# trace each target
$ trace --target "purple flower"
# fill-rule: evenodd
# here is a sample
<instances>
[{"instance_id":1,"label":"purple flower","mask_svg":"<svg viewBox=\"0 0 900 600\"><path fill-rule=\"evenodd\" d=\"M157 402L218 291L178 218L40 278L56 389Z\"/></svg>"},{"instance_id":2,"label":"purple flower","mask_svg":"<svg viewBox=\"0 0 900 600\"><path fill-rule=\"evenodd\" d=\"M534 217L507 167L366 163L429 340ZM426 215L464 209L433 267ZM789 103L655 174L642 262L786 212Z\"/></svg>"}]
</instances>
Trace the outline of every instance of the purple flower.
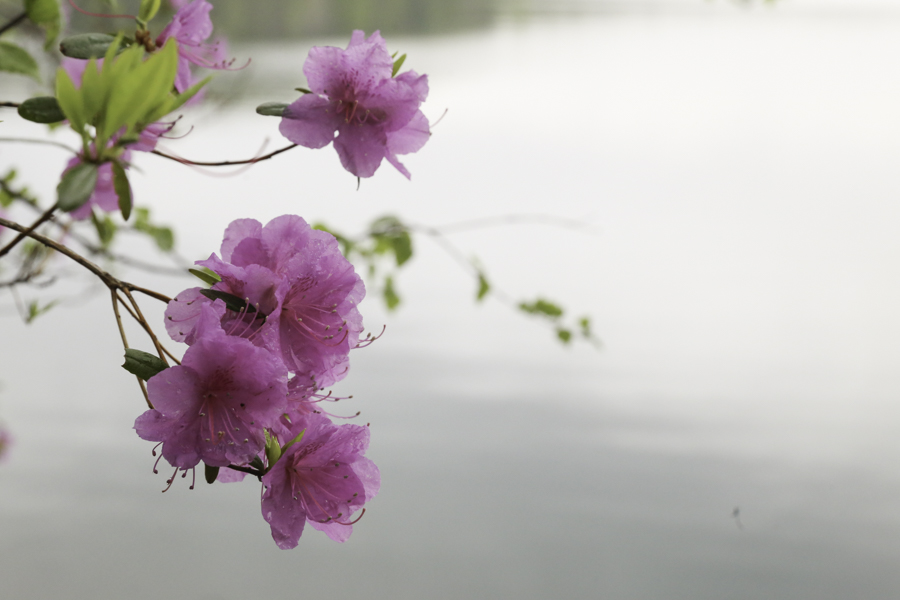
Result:
<instances>
[{"instance_id":1,"label":"purple flower","mask_svg":"<svg viewBox=\"0 0 900 600\"><path fill-rule=\"evenodd\" d=\"M285 110L279 131L292 142L310 148L321 148L333 141L344 168L359 177L371 177L385 158L409 179L409 171L397 160L397 155L418 151L430 137L429 124L419 107L428 95L427 76L410 71L392 78L393 62L384 40L377 31L367 39L362 31L356 30L346 50L334 47L313 47L303 68L312 94L303 95Z\"/></svg>"},{"instance_id":2,"label":"purple flower","mask_svg":"<svg viewBox=\"0 0 900 600\"><path fill-rule=\"evenodd\" d=\"M226 335L221 329L220 320L225 308L222 300L203 305L197 324L197 340L186 352L181 365L166 369L148 381L149 397L155 408L147 411L135 421L135 430L142 439L162 442L162 456L176 468L187 469L196 466L201 460L212 467L248 463L265 448L264 428L273 426L287 409L287 374L281 361L269 352L240 337Z\"/></svg>"},{"instance_id":3,"label":"purple flower","mask_svg":"<svg viewBox=\"0 0 900 600\"><path fill-rule=\"evenodd\" d=\"M352 533L352 515L376 495L380 487L380 474L373 462L363 456L369 444L369 428L355 425L336 426L323 416L312 414L294 422L289 430L292 437L304 432L302 439L290 447L263 478L262 515L270 525L274 540L281 550L296 547L307 521L316 529L324 532L334 541L345 542Z\"/></svg>"},{"instance_id":4,"label":"purple flower","mask_svg":"<svg viewBox=\"0 0 900 600\"><path fill-rule=\"evenodd\" d=\"M209 14L213 7L207 0L194 0L190 2L173 2L177 10L172 20L160 33L156 41L157 46L162 47L168 38L175 38L178 44L179 57L177 72L174 85L178 92L182 93L193 84L190 68L191 64L213 69L227 69L234 61L226 61L227 51L225 44L220 40L208 45L206 41L212 33L213 27Z\"/></svg>"},{"instance_id":5,"label":"purple flower","mask_svg":"<svg viewBox=\"0 0 900 600\"><path fill-rule=\"evenodd\" d=\"M337 241L331 234L313 229L299 216L285 215L272 220L264 228L257 220L245 219L232 222L225 232L220 258L214 254L208 259L197 263L212 270L223 279L211 288L247 300L257 312L227 311L222 318L222 327L230 334L245 337L281 356L288 370L316 383L320 387L330 385L343 377L347 370L349 350L357 346L362 328L362 318L357 308L365 293L364 285L352 266L341 253ZM211 302L196 288L180 293L166 309L166 327L173 339L191 344L197 337L194 329L201 305Z\"/></svg>"}]
</instances>

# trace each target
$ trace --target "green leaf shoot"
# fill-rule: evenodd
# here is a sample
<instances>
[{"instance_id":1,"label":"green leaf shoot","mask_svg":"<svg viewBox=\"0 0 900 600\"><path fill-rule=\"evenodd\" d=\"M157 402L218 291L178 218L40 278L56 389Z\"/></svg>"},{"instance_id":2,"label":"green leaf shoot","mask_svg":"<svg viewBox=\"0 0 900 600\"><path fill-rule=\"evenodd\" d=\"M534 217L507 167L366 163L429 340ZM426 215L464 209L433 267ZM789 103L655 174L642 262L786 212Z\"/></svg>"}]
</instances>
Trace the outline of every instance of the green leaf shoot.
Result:
<instances>
[{"instance_id":1,"label":"green leaf shoot","mask_svg":"<svg viewBox=\"0 0 900 600\"><path fill-rule=\"evenodd\" d=\"M44 49L49 50L59 33L61 24L61 15L58 0L25 0L25 8L28 17L31 21L45 30L45 42Z\"/></svg>"},{"instance_id":2,"label":"green leaf shoot","mask_svg":"<svg viewBox=\"0 0 900 600\"><path fill-rule=\"evenodd\" d=\"M125 350L125 362L122 366L124 369L146 381L169 367L165 362L155 355L135 349L130 348Z\"/></svg>"},{"instance_id":3,"label":"green leaf shoot","mask_svg":"<svg viewBox=\"0 0 900 600\"><path fill-rule=\"evenodd\" d=\"M385 280L383 295L386 305L389 310L394 310L401 302L400 298L394 288L393 278L389 275Z\"/></svg>"},{"instance_id":4,"label":"green leaf shoot","mask_svg":"<svg viewBox=\"0 0 900 600\"><path fill-rule=\"evenodd\" d=\"M256 107L257 114L265 116L274 116L279 117L283 116L284 111L289 104L276 102L265 102Z\"/></svg>"},{"instance_id":5,"label":"green leaf shoot","mask_svg":"<svg viewBox=\"0 0 900 600\"><path fill-rule=\"evenodd\" d=\"M489 282L485 276L483 272L479 271L478 276L478 290L476 296L476 301L482 301L486 297L490 290L490 286Z\"/></svg>"},{"instance_id":6,"label":"green leaf shoot","mask_svg":"<svg viewBox=\"0 0 900 600\"><path fill-rule=\"evenodd\" d=\"M211 286L221 281L221 277L212 271L204 267L198 269L194 268L189 268L187 271L205 283Z\"/></svg>"},{"instance_id":7,"label":"green leaf shoot","mask_svg":"<svg viewBox=\"0 0 900 600\"><path fill-rule=\"evenodd\" d=\"M118 205L124 220L127 221L131 215L132 207L132 197L131 188L125 170L119 161L114 161L112 164L113 184L114 190L118 198Z\"/></svg>"},{"instance_id":8,"label":"green leaf shoot","mask_svg":"<svg viewBox=\"0 0 900 600\"><path fill-rule=\"evenodd\" d=\"M405 53L394 61L393 66L392 73L392 77L395 77L398 73L400 69L405 61L407 57Z\"/></svg>"}]
</instances>

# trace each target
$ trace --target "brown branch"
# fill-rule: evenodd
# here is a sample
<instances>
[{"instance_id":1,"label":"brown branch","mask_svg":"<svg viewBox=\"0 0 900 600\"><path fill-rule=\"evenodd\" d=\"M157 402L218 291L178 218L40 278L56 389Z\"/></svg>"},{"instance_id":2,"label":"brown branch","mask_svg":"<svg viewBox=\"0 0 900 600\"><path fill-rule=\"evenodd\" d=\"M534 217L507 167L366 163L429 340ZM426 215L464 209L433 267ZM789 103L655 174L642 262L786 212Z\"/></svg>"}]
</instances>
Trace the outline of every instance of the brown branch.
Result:
<instances>
[{"instance_id":1,"label":"brown branch","mask_svg":"<svg viewBox=\"0 0 900 600\"><path fill-rule=\"evenodd\" d=\"M0 250L0 257L1 257L7 254L19 243L28 236L43 223L52 218L53 214L57 207L57 205L55 204L46 211L26 230L21 232L9 243Z\"/></svg>"},{"instance_id":2,"label":"brown branch","mask_svg":"<svg viewBox=\"0 0 900 600\"><path fill-rule=\"evenodd\" d=\"M129 349L128 343L121 316L119 309L119 299L116 289L110 288L113 309L121 339L125 350ZM135 376L141 388L147 404L150 409L154 408L149 398L149 396L141 378L135 374ZM128 308L126 304L126 309Z\"/></svg>"},{"instance_id":3,"label":"brown branch","mask_svg":"<svg viewBox=\"0 0 900 600\"><path fill-rule=\"evenodd\" d=\"M274 151L266 155L250 159L235 161L207 162L199 162L177 157L155 150L150 153L187 165L194 166L205 166L209 167L242 165L247 164L254 164L261 161L270 159L277 155L297 147L297 144L292 144L283 148Z\"/></svg>"},{"instance_id":4,"label":"brown branch","mask_svg":"<svg viewBox=\"0 0 900 600\"><path fill-rule=\"evenodd\" d=\"M19 103L3 101L4 102L0 102L0 107L17 108L21 105Z\"/></svg>"},{"instance_id":5,"label":"brown branch","mask_svg":"<svg viewBox=\"0 0 900 600\"><path fill-rule=\"evenodd\" d=\"M95 275L108 287L127 291L137 291L166 303L170 302L171 298L162 294L119 279L115 277L89 260L56 241L34 232L27 233L27 228L15 222L0 217L0 225L21 233L26 233L27 236L52 249L63 254L82 266Z\"/></svg>"},{"instance_id":6,"label":"brown branch","mask_svg":"<svg viewBox=\"0 0 900 600\"><path fill-rule=\"evenodd\" d=\"M24 11L18 15L1 27L0 28L0 35L11 29L15 27L27 19L27 13L28 12Z\"/></svg>"}]
</instances>

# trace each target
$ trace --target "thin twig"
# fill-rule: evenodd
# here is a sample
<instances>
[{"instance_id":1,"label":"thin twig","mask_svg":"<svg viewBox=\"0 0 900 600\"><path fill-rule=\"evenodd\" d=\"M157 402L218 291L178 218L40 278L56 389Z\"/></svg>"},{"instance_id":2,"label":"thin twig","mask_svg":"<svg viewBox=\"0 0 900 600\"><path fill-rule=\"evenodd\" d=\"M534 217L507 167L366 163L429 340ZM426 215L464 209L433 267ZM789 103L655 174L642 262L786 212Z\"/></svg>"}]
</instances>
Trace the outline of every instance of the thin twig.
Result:
<instances>
[{"instance_id":1,"label":"thin twig","mask_svg":"<svg viewBox=\"0 0 900 600\"><path fill-rule=\"evenodd\" d=\"M144 327L154 345L161 360L168 366L168 362L165 356L162 346L157 337L147 323L146 319L143 315L138 304L129 290L125 289L124 292L138 316L139 317L139 321Z\"/></svg>"},{"instance_id":2,"label":"thin twig","mask_svg":"<svg viewBox=\"0 0 900 600\"><path fill-rule=\"evenodd\" d=\"M442 226L432 227L411 224L410 229L417 230L438 232L442 234L448 234L470 230L525 223L533 223L543 225L551 225L568 229L583 231L591 227L590 223L579 220L544 214L510 214L463 221Z\"/></svg>"},{"instance_id":3,"label":"thin twig","mask_svg":"<svg viewBox=\"0 0 900 600\"><path fill-rule=\"evenodd\" d=\"M125 351L129 349L127 339L118 305L119 299L115 288L110 288L113 308L117 324ZM142 379L139 376L135 375L144 396L147 404L150 409L154 408L151 402L147 391Z\"/></svg>"},{"instance_id":4,"label":"thin twig","mask_svg":"<svg viewBox=\"0 0 900 600\"><path fill-rule=\"evenodd\" d=\"M1 27L0 28L0 35L22 23L27 17L27 13L28 12L24 11L18 15Z\"/></svg>"},{"instance_id":5,"label":"thin twig","mask_svg":"<svg viewBox=\"0 0 900 600\"><path fill-rule=\"evenodd\" d=\"M27 236L50 248L65 255L91 272L99 278L109 287L131 291L137 291L166 303L170 302L171 298L160 293L118 279L89 260L73 251L68 247L35 232L30 232ZM0 225L19 232L26 232L27 228L15 222L0 217Z\"/></svg>"},{"instance_id":6,"label":"thin twig","mask_svg":"<svg viewBox=\"0 0 900 600\"><path fill-rule=\"evenodd\" d=\"M283 148L274 151L266 155L250 159L236 161L204 162L194 161L174 156L155 150L151 151L151 153L186 165L215 167L216 166L228 166L248 164L252 164L272 158L277 155L297 147L297 144L292 144Z\"/></svg>"},{"instance_id":7,"label":"thin twig","mask_svg":"<svg viewBox=\"0 0 900 600\"><path fill-rule=\"evenodd\" d=\"M42 224L52 218L53 214L57 207L56 203L47 210L26 230L21 232L9 243L0 250L0 257L4 256Z\"/></svg>"},{"instance_id":8,"label":"thin twig","mask_svg":"<svg viewBox=\"0 0 900 600\"><path fill-rule=\"evenodd\" d=\"M148 323L136 314L124 299L120 297L119 300L122 304L122 305L134 320L144 328L150 336L154 335ZM172 359L175 363L179 365L181 364L180 360L164 347L160 343L160 347L164 353Z\"/></svg>"},{"instance_id":9,"label":"thin twig","mask_svg":"<svg viewBox=\"0 0 900 600\"><path fill-rule=\"evenodd\" d=\"M3 101L4 102L0 102L0 107L17 108L21 105L19 103Z\"/></svg>"},{"instance_id":10,"label":"thin twig","mask_svg":"<svg viewBox=\"0 0 900 600\"><path fill-rule=\"evenodd\" d=\"M50 140L45 140L25 138L5 137L0 137L0 142L25 143L47 145L55 146L66 150L77 155L78 151L64 144Z\"/></svg>"}]
</instances>

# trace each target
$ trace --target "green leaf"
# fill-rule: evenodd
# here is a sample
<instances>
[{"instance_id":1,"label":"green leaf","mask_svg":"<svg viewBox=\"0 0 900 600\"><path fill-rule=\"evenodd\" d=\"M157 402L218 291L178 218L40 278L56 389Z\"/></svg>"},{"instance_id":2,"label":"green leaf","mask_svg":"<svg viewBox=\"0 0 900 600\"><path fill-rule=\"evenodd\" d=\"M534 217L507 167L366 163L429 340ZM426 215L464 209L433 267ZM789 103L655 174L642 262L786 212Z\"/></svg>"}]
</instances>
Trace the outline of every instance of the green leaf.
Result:
<instances>
[{"instance_id":1,"label":"green leaf","mask_svg":"<svg viewBox=\"0 0 900 600\"><path fill-rule=\"evenodd\" d=\"M273 102L266 102L256 107L256 113L265 116L275 116L279 117L283 116L284 111L289 105L285 103Z\"/></svg>"},{"instance_id":2,"label":"green leaf","mask_svg":"<svg viewBox=\"0 0 900 600\"><path fill-rule=\"evenodd\" d=\"M114 161L112 165L113 183L114 189L118 198L118 205L124 220L127 221L131 215L132 205L132 197L130 185L124 168L118 161Z\"/></svg>"},{"instance_id":3,"label":"green leaf","mask_svg":"<svg viewBox=\"0 0 900 600\"><path fill-rule=\"evenodd\" d=\"M96 213L92 211L91 216L92 223L94 224L100 243L103 248L108 248L114 238L117 231L117 226L108 215L104 214L102 218L98 217Z\"/></svg>"},{"instance_id":4,"label":"green leaf","mask_svg":"<svg viewBox=\"0 0 900 600\"><path fill-rule=\"evenodd\" d=\"M37 300L29 302L28 307L28 313L24 321L28 324L32 323L36 318L52 309L60 301L55 300L42 307L39 304Z\"/></svg>"},{"instance_id":5,"label":"green leaf","mask_svg":"<svg viewBox=\"0 0 900 600\"><path fill-rule=\"evenodd\" d=\"M49 50L59 33L60 27L60 10L57 0L25 0L25 7L29 20L45 29L45 50Z\"/></svg>"},{"instance_id":6,"label":"green leaf","mask_svg":"<svg viewBox=\"0 0 900 600\"><path fill-rule=\"evenodd\" d=\"M65 212L72 212L86 203L93 192L96 185L98 174L98 165L91 163L81 163L64 173L60 182L57 187L58 207Z\"/></svg>"},{"instance_id":7,"label":"green leaf","mask_svg":"<svg viewBox=\"0 0 900 600\"><path fill-rule=\"evenodd\" d=\"M397 266L402 266L413 254L411 238L407 231L403 231L390 238L390 244L395 254Z\"/></svg>"},{"instance_id":8,"label":"green leaf","mask_svg":"<svg viewBox=\"0 0 900 600\"><path fill-rule=\"evenodd\" d=\"M56 98L51 96L44 96L27 99L18 106L18 114L23 118L30 121L43 124L54 123L62 121L66 118Z\"/></svg>"},{"instance_id":9,"label":"green leaf","mask_svg":"<svg viewBox=\"0 0 900 600\"><path fill-rule=\"evenodd\" d=\"M207 268L203 267L200 269L196 269L192 268L188 269L189 273L190 273L204 282L211 286L221 281L221 277Z\"/></svg>"},{"instance_id":10,"label":"green leaf","mask_svg":"<svg viewBox=\"0 0 900 600\"><path fill-rule=\"evenodd\" d=\"M276 463L281 456L281 448L276 437L269 434L268 430L264 430L266 441L265 451L269 467L270 468Z\"/></svg>"},{"instance_id":11,"label":"green leaf","mask_svg":"<svg viewBox=\"0 0 900 600\"><path fill-rule=\"evenodd\" d=\"M17 45L4 41L0 41L0 71L26 75L31 77L40 82L40 72L36 61L28 52Z\"/></svg>"},{"instance_id":12,"label":"green leaf","mask_svg":"<svg viewBox=\"0 0 900 600\"><path fill-rule=\"evenodd\" d=\"M154 18L160 8L161 0L141 0L138 16L138 19L145 24Z\"/></svg>"},{"instance_id":13,"label":"green leaf","mask_svg":"<svg viewBox=\"0 0 900 600\"><path fill-rule=\"evenodd\" d=\"M400 303L400 299L394 289L393 280L391 276L385 278L385 285L383 293L385 302L389 310L394 310Z\"/></svg>"},{"instance_id":14,"label":"green leaf","mask_svg":"<svg viewBox=\"0 0 900 600\"><path fill-rule=\"evenodd\" d=\"M305 433L306 429L302 430L297 436L281 448L281 453L284 454L291 446L300 441L303 437Z\"/></svg>"},{"instance_id":15,"label":"green leaf","mask_svg":"<svg viewBox=\"0 0 900 600\"><path fill-rule=\"evenodd\" d=\"M218 290L204 289L199 292L213 301L218 300L224 301L228 309L237 312L257 313L257 309L246 301L232 294ZM266 318L260 312L256 318Z\"/></svg>"},{"instance_id":16,"label":"green leaf","mask_svg":"<svg viewBox=\"0 0 900 600\"><path fill-rule=\"evenodd\" d=\"M572 333L570 330L563 328L557 328L556 332L559 339L564 343L570 343L572 335Z\"/></svg>"},{"instance_id":17,"label":"green leaf","mask_svg":"<svg viewBox=\"0 0 900 600\"><path fill-rule=\"evenodd\" d=\"M62 40L59 46L60 52L65 56L78 59L103 58L108 52L116 40L116 37L108 34L98 33L85 33L71 36Z\"/></svg>"},{"instance_id":18,"label":"green leaf","mask_svg":"<svg viewBox=\"0 0 900 600\"><path fill-rule=\"evenodd\" d=\"M407 55L405 53L394 61L392 72L392 77L395 77L399 71L406 59Z\"/></svg>"},{"instance_id":19,"label":"green leaf","mask_svg":"<svg viewBox=\"0 0 900 600\"><path fill-rule=\"evenodd\" d=\"M122 366L124 369L146 381L169 367L157 356L152 354L131 348L125 350L125 362Z\"/></svg>"},{"instance_id":20,"label":"green leaf","mask_svg":"<svg viewBox=\"0 0 900 600\"><path fill-rule=\"evenodd\" d=\"M71 79L63 68L59 68L57 72L56 85L56 96L59 104L66 117L69 121L72 128L82 136L87 119L84 108L81 95L75 86Z\"/></svg>"},{"instance_id":21,"label":"green leaf","mask_svg":"<svg viewBox=\"0 0 900 600\"><path fill-rule=\"evenodd\" d=\"M166 111L151 119L148 123L158 120L161 117L178 109L194 96L207 84L212 80L212 76L208 76L188 89L184 92L175 96L170 105L168 105Z\"/></svg>"},{"instance_id":22,"label":"green leaf","mask_svg":"<svg viewBox=\"0 0 900 600\"><path fill-rule=\"evenodd\" d=\"M108 138L125 126L127 134L136 130L139 123L146 125L162 109L171 104L171 96L177 65L177 45L171 38L162 49L143 62L144 49L139 46L133 46L121 54L111 69L107 70L104 62L104 75L112 78L113 84L110 90L105 115L102 126L98 126L98 135Z\"/></svg>"},{"instance_id":23,"label":"green leaf","mask_svg":"<svg viewBox=\"0 0 900 600\"><path fill-rule=\"evenodd\" d=\"M582 317L579 321L579 328L580 326L582 336L586 338L591 338L592 336L590 321L589 317Z\"/></svg>"},{"instance_id":24,"label":"green leaf","mask_svg":"<svg viewBox=\"0 0 900 600\"><path fill-rule=\"evenodd\" d=\"M539 299L532 303L523 302L519 304L519 309L527 313L532 314L543 315L553 319L559 318L563 314L563 310L556 305L548 301L541 299Z\"/></svg>"},{"instance_id":25,"label":"green leaf","mask_svg":"<svg viewBox=\"0 0 900 600\"><path fill-rule=\"evenodd\" d=\"M478 277L479 285L477 293L476 300L479 301L483 300L490 291L490 285L488 281L482 272L478 272Z\"/></svg>"},{"instance_id":26,"label":"green leaf","mask_svg":"<svg viewBox=\"0 0 900 600\"><path fill-rule=\"evenodd\" d=\"M204 471L205 479L208 484L213 484L216 480L219 473L220 467L215 467L204 463Z\"/></svg>"},{"instance_id":27,"label":"green leaf","mask_svg":"<svg viewBox=\"0 0 900 600\"><path fill-rule=\"evenodd\" d=\"M135 210L136 216L134 226L135 230L139 231L148 235L154 240L160 250L164 252L170 252L174 247L174 232L168 227L160 226L152 224L149 219L149 210L145 208L139 208Z\"/></svg>"}]
</instances>

